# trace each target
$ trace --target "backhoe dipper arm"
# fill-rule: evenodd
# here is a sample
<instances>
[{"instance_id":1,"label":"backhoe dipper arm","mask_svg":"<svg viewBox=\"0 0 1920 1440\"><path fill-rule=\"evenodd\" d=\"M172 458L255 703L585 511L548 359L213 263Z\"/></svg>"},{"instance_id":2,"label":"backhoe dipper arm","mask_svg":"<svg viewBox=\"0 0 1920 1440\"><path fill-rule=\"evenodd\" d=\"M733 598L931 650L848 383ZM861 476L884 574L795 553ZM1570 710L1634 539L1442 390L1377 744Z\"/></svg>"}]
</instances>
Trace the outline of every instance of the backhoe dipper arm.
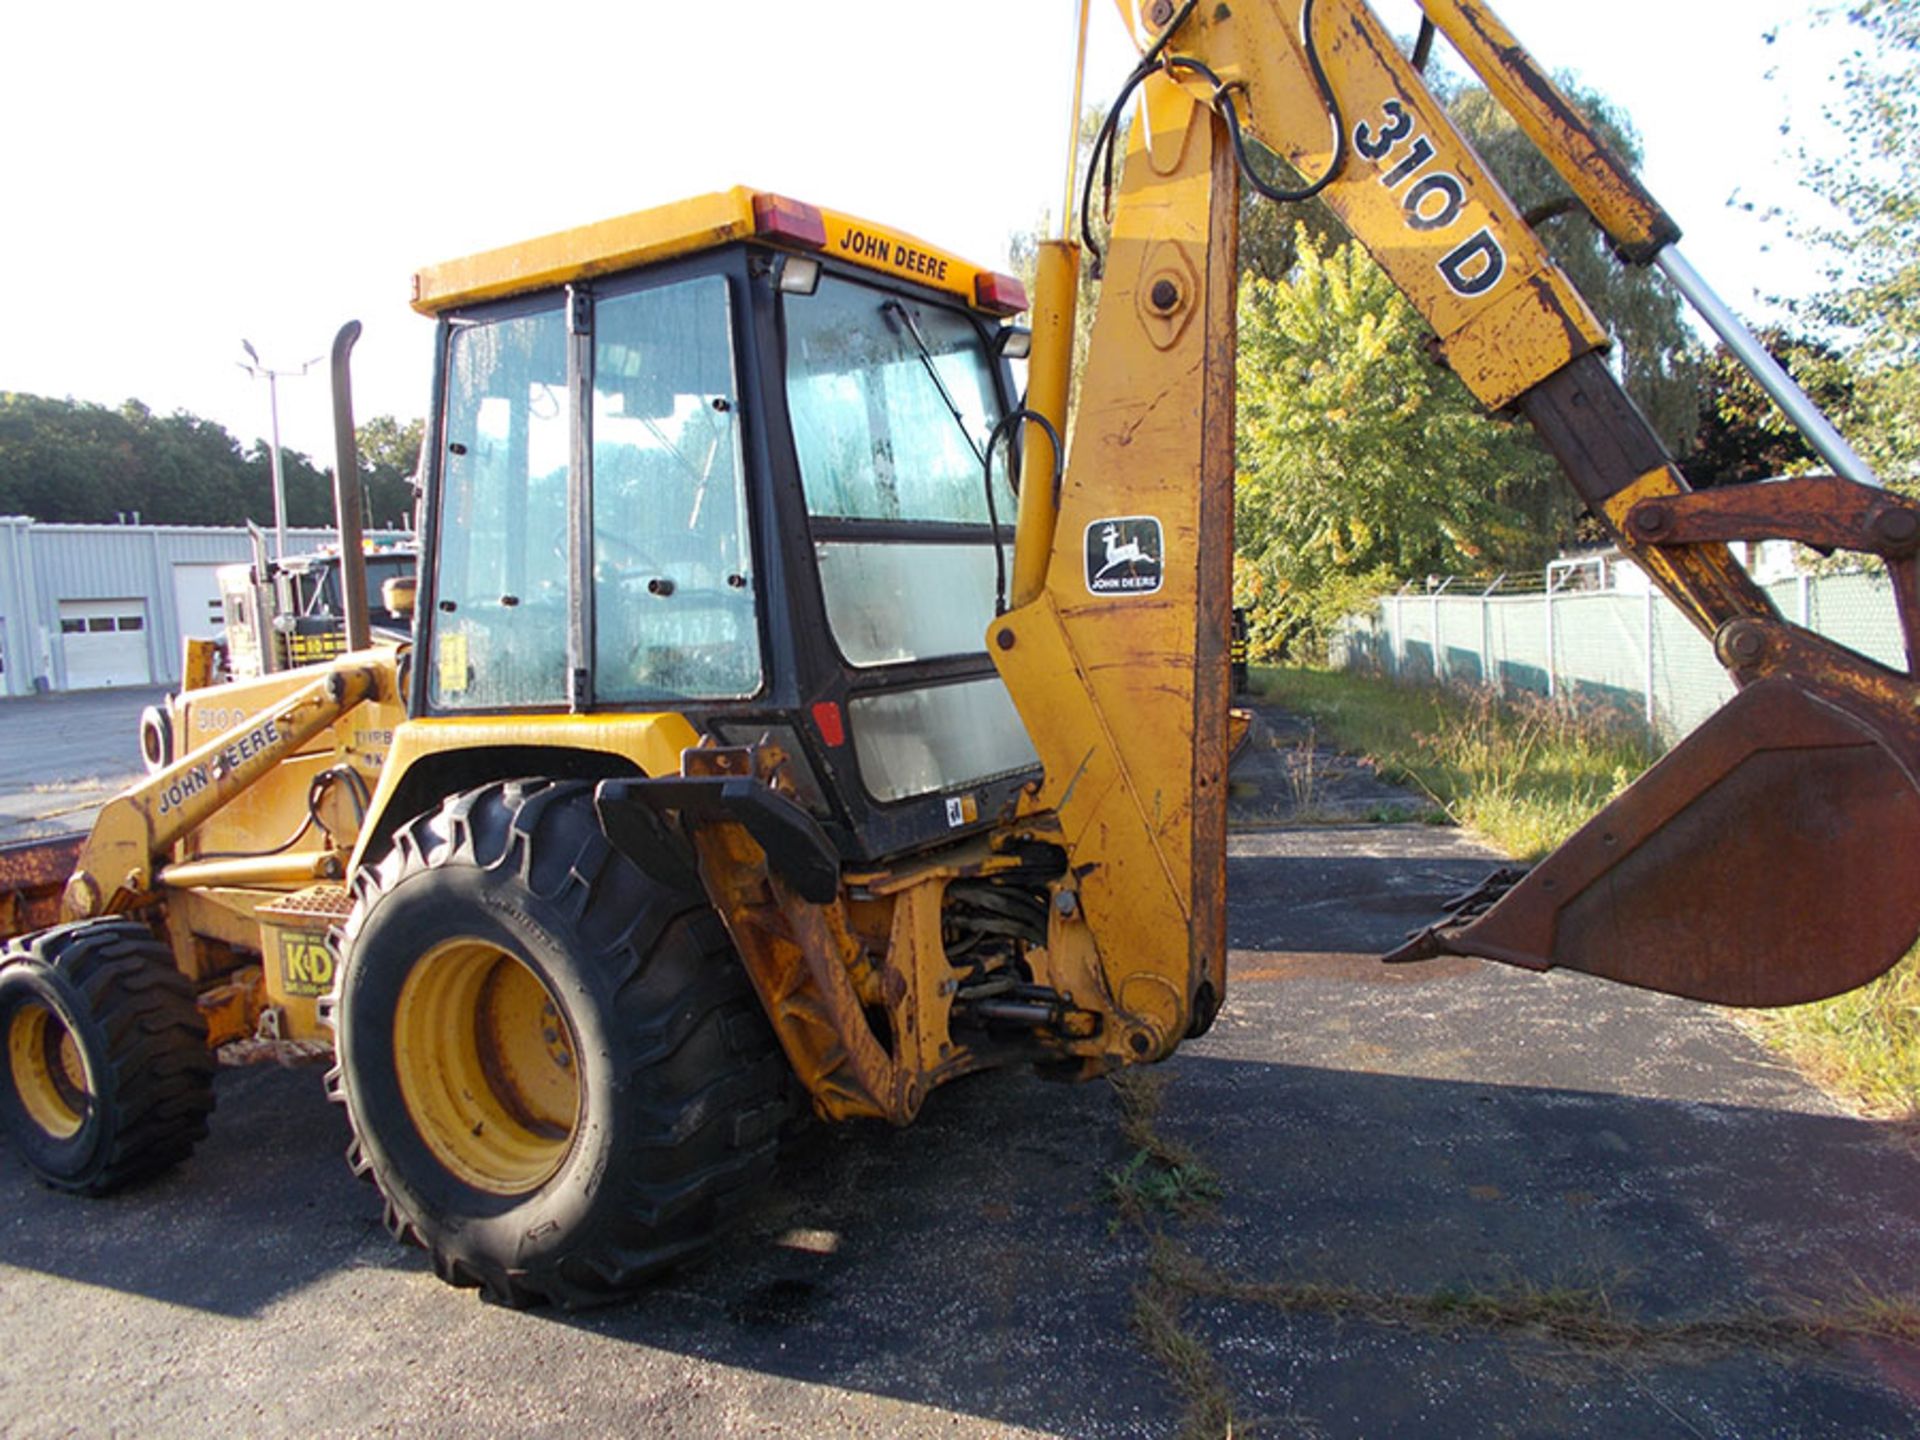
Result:
<instances>
[{"instance_id":1,"label":"backhoe dipper arm","mask_svg":"<svg viewBox=\"0 0 1920 1440\"><path fill-rule=\"evenodd\" d=\"M1237 188L1241 179L1280 199L1319 194L1432 325L1438 354L1485 405L1530 420L1585 501L1750 688L1722 728L1708 725L1483 918L1428 938L1424 954L1456 949L1544 969L1556 963L1722 1003L1775 1004L1839 992L1887 968L1920 928L1920 901L1889 877L1887 857L1920 845L1920 755L1908 680L1788 627L1718 538L1659 545L1626 528L1634 506L1688 495L1672 458L1606 367L1602 328L1362 0L1239 0L1235 4L1117 0L1142 43L1141 108L1112 215L1099 302L1058 509L1022 494L1015 608L989 628L990 646L1046 766L1035 809L1058 819L1074 891L1059 898L1048 948L1065 974L1081 956L1137 1056L1157 1054L1209 1016L1224 989L1226 618L1230 594ZM1657 251L1674 228L1571 108L1556 100L1534 137L1579 177L1578 192L1628 250ZM1066 302L1047 277L1073 274L1042 254L1032 395L1062 394ZM1247 136L1285 158L1308 183L1292 196L1247 158ZM1438 19L1505 35L1483 6L1432 1ZM1516 48L1501 61L1510 75L1530 72Z\"/></svg>"}]
</instances>

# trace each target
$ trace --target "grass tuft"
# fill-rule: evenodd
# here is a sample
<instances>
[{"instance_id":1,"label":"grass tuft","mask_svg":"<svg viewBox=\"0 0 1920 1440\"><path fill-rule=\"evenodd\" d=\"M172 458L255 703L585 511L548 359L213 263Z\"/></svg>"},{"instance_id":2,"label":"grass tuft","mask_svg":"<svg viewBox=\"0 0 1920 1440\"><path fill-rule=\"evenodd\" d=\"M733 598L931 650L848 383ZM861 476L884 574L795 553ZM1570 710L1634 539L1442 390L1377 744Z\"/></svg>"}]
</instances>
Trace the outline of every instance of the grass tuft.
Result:
<instances>
[{"instance_id":1,"label":"grass tuft","mask_svg":"<svg viewBox=\"0 0 1920 1440\"><path fill-rule=\"evenodd\" d=\"M1493 690L1402 686L1375 677L1293 668L1263 668L1257 672L1257 687L1273 700L1307 716L1340 747L1372 756L1384 778L1417 788L1453 822L1473 827L1514 857L1531 860L1545 854L1630 783L1655 758L1656 748L1640 722L1613 707L1564 696L1552 700L1523 693L1503 697Z\"/></svg>"},{"instance_id":2,"label":"grass tuft","mask_svg":"<svg viewBox=\"0 0 1920 1440\"><path fill-rule=\"evenodd\" d=\"M1678 1319L1646 1319L1621 1309L1602 1285L1537 1285L1524 1279L1492 1287L1449 1285L1420 1293L1310 1280L1244 1281L1210 1268L1186 1252L1167 1245L1165 1255L1156 1254L1159 1283L1188 1297L1261 1305L1282 1311L1448 1334L1469 1330L1523 1333L1580 1353L1687 1362L1734 1353L1805 1353L1865 1339L1920 1343L1920 1305L1912 1297L1879 1294L1863 1288L1834 1302L1806 1302L1782 1308L1747 1306Z\"/></svg>"},{"instance_id":3,"label":"grass tuft","mask_svg":"<svg viewBox=\"0 0 1920 1440\"><path fill-rule=\"evenodd\" d=\"M1196 1304L1246 1304L1289 1314L1452 1336L1470 1332L1532 1340L1548 1348L1547 1359L1593 1357L1623 1371L1631 1365L1702 1364L1734 1354L1816 1357L1861 1340L1920 1347L1920 1298L1879 1292L1860 1279L1831 1299L1720 1308L1690 1317L1648 1319L1619 1304L1605 1283L1537 1283L1521 1277L1494 1285L1457 1282L1422 1291L1299 1277L1241 1279L1199 1258L1159 1223L1168 1213L1186 1220L1211 1207L1221 1194L1220 1180L1191 1147L1158 1131L1169 1074L1135 1069L1109 1079L1120 1114L1120 1135L1134 1156L1106 1178L1107 1197L1116 1207L1115 1233L1124 1225L1146 1240L1145 1274L1133 1290L1130 1327L1181 1397L1180 1440L1206 1440L1273 1432L1272 1418L1240 1414L1226 1372L1189 1317ZM1324 1433L1313 1422L1291 1414L1281 1419L1302 1435Z\"/></svg>"},{"instance_id":4,"label":"grass tuft","mask_svg":"<svg viewBox=\"0 0 1920 1440\"><path fill-rule=\"evenodd\" d=\"M1188 1145L1159 1133L1156 1125L1164 1100L1166 1075L1137 1069L1119 1071L1109 1082L1121 1109L1121 1136L1134 1153L1123 1166L1104 1175L1105 1197L1115 1206L1119 1221L1141 1223L1154 1213L1192 1219L1210 1211L1222 1194L1220 1178Z\"/></svg>"},{"instance_id":5,"label":"grass tuft","mask_svg":"<svg viewBox=\"0 0 1920 1440\"><path fill-rule=\"evenodd\" d=\"M1186 1404L1179 1433L1181 1440L1212 1440L1248 1433L1234 1409L1232 1394L1211 1351L1184 1324L1184 1310L1192 1293L1179 1278L1192 1262L1183 1250L1163 1237L1156 1237L1149 1257L1147 1277L1133 1292L1132 1327L1150 1354L1161 1364Z\"/></svg>"},{"instance_id":6,"label":"grass tuft","mask_svg":"<svg viewBox=\"0 0 1920 1440\"><path fill-rule=\"evenodd\" d=\"M1169 1078L1167 1073L1128 1068L1108 1079L1120 1112L1120 1137L1134 1151L1128 1163L1104 1177L1105 1197L1116 1209L1113 1232L1130 1225L1150 1237L1147 1276L1133 1291L1132 1328L1180 1394L1185 1404L1179 1434L1182 1440L1213 1440L1249 1433L1235 1411L1231 1393L1210 1350L1183 1324L1188 1295L1173 1279L1184 1252L1158 1229L1155 1218L1169 1215L1189 1220L1209 1212L1223 1193L1218 1176L1189 1145L1161 1134L1157 1127Z\"/></svg>"},{"instance_id":7,"label":"grass tuft","mask_svg":"<svg viewBox=\"0 0 1920 1440\"><path fill-rule=\"evenodd\" d=\"M1747 1012L1741 1017L1820 1085L1845 1096L1867 1112L1920 1129L1920 967L1911 953L1887 974L1861 988L1829 1000L1772 1011Z\"/></svg>"}]
</instances>

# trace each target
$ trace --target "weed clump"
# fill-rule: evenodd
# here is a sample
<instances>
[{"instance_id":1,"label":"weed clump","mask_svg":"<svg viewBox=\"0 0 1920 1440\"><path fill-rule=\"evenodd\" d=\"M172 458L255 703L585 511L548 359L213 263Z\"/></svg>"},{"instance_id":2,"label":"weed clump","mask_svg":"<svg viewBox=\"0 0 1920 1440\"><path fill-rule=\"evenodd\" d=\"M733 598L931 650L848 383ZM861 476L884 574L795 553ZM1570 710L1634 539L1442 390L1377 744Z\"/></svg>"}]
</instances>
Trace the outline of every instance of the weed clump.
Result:
<instances>
[{"instance_id":1,"label":"weed clump","mask_svg":"<svg viewBox=\"0 0 1920 1440\"><path fill-rule=\"evenodd\" d=\"M1920 967L1911 953L1885 975L1858 990L1824 1001L1767 1012L1752 1012L1748 1019L1761 1035L1824 1086L1845 1095L1871 1113L1901 1122L1920 1137Z\"/></svg>"},{"instance_id":2,"label":"weed clump","mask_svg":"<svg viewBox=\"0 0 1920 1440\"><path fill-rule=\"evenodd\" d=\"M1504 695L1490 688L1413 687L1346 673L1288 669L1261 671L1262 689L1277 701L1312 717L1314 726L1343 748L1372 756L1383 777L1422 791L1434 808L1457 824L1470 826L1517 859L1537 859L1579 827L1656 758L1657 747L1640 720L1611 705L1567 693L1551 698L1521 692Z\"/></svg>"},{"instance_id":3,"label":"weed clump","mask_svg":"<svg viewBox=\"0 0 1920 1440\"><path fill-rule=\"evenodd\" d=\"M1112 1077L1110 1083L1121 1110L1121 1135L1133 1152L1129 1161L1104 1176L1105 1198L1114 1205L1119 1222L1141 1223L1154 1213L1192 1219L1210 1210L1223 1194L1218 1175L1187 1144L1161 1134L1156 1127L1166 1082L1164 1075L1129 1069Z\"/></svg>"}]
</instances>

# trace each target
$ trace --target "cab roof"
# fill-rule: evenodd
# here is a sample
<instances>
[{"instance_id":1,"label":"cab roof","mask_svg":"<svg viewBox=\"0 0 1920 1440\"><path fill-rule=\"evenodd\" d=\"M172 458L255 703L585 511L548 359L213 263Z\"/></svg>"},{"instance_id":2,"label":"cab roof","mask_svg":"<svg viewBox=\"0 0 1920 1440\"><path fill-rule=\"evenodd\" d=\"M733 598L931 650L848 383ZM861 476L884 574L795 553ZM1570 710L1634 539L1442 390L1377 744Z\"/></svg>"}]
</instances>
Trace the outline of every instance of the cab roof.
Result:
<instances>
[{"instance_id":1,"label":"cab roof","mask_svg":"<svg viewBox=\"0 0 1920 1440\"><path fill-rule=\"evenodd\" d=\"M986 270L896 230L747 187L735 187L567 230L422 269L413 278L412 308L430 316L463 304L520 294L627 270L753 238L789 250L810 251L950 294L986 314L1005 317L1026 309L1025 288L1012 277Z\"/></svg>"}]
</instances>

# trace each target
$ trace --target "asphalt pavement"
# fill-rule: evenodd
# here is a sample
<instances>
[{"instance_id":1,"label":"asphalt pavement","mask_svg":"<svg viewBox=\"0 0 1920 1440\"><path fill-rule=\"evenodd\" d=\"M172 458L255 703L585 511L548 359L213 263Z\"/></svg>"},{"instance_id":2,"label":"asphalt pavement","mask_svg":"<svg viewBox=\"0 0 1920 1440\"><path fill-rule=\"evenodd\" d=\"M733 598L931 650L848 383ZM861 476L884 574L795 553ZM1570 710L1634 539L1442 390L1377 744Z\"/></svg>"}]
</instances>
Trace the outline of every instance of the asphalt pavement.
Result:
<instances>
[{"instance_id":1,"label":"asphalt pavement","mask_svg":"<svg viewBox=\"0 0 1920 1440\"><path fill-rule=\"evenodd\" d=\"M0 699L0 844L87 829L93 811L142 771L137 726L143 708L163 702L167 691L161 687L113 688Z\"/></svg>"},{"instance_id":2,"label":"asphalt pavement","mask_svg":"<svg viewBox=\"0 0 1920 1440\"><path fill-rule=\"evenodd\" d=\"M1910 1436L1920 1432L1920 1350L1821 1335L1788 1320L1851 1316L1909 1293L1920 1257L1920 1163L1881 1126L1846 1114L1717 1011L1571 976L1536 977L1464 960L1386 969L1372 960L1496 861L1458 830L1367 820L1421 806L1270 719L1238 767L1230 868L1230 995L1215 1030L1154 1070L1156 1145L1190 1150L1184 1212L1120 1203L1146 1166L1116 1090L993 1073L938 1090L915 1126L826 1131L721 1248L624 1306L582 1315L501 1310L444 1286L384 1232L377 1195L346 1172L346 1124L312 1068L222 1071L211 1135L186 1167L113 1200L85 1202L47 1192L0 1146L0 1431L8 1435L1157 1436L1234 1426L1266 1436ZM0 755L17 755L19 705L0 705Z\"/></svg>"}]
</instances>

